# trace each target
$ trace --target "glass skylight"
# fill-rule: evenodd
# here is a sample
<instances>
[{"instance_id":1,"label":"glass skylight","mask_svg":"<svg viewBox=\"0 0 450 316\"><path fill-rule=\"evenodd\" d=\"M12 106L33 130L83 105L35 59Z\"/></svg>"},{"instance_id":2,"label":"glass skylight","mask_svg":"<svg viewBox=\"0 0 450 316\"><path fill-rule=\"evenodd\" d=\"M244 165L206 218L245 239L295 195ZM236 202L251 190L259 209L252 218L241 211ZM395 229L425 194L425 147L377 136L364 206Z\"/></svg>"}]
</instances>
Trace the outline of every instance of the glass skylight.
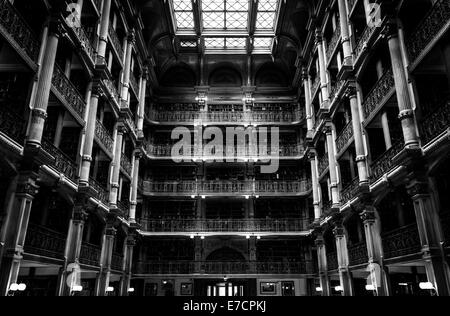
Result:
<instances>
[{"instance_id":1,"label":"glass skylight","mask_svg":"<svg viewBox=\"0 0 450 316\"><path fill-rule=\"evenodd\" d=\"M247 29L249 16L249 0L203 0L201 6L203 21L203 26L205 29L226 30Z\"/></svg>"},{"instance_id":2,"label":"glass skylight","mask_svg":"<svg viewBox=\"0 0 450 316\"><path fill-rule=\"evenodd\" d=\"M254 42L253 45L255 49L269 49L272 47L273 39L274 38L254 38Z\"/></svg>"},{"instance_id":3,"label":"glass skylight","mask_svg":"<svg viewBox=\"0 0 450 316\"><path fill-rule=\"evenodd\" d=\"M274 30L275 26L275 22L278 9L278 0L259 0L257 13L256 26L256 30Z\"/></svg>"},{"instance_id":4,"label":"glass skylight","mask_svg":"<svg viewBox=\"0 0 450 316\"><path fill-rule=\"evenodd\" d=\"M192 30L195 28L195 24L193 12L192 1L190 0L173 0L174 13L176 22L176 26L178 30Z\"/></svg>"},{"instance_id":5,"label":"glass skylight","mask_svg":"<svg viewBox=\"0 0 450 316\"><path fill-rule=\"evenodd\" d=\"M235 37L237 38L214 37L216 38L205 38L205 47L208 49L218 50L219 49L229 50L238 49L245 49L246 47L247 38L241 38Z\"/></svg>"},{"instance_id":6,"label":"glass skylight","mask_svg":"<svg viewBox=\"0 0 450 316\"><path fill-rule=\"evenodd\" d=\"M253 47L257 54L266 53L270 53L275 35L276 22L280 4L280 0L189 0L172 0L173 14L176 35L180 36L180 46L184 48L196 48L199 44L190 40L195 36L199 36L205 42L205 49L214 50L215 54L220 50L239 50L252 49L246 46L248 42L253 43ZM255 24L254 34L250 35L250 27ZM251 10L256 10L256 15L250 14ZM194 10L199 10L200 15L194 14Z\"/></svg>"}]
</instances>

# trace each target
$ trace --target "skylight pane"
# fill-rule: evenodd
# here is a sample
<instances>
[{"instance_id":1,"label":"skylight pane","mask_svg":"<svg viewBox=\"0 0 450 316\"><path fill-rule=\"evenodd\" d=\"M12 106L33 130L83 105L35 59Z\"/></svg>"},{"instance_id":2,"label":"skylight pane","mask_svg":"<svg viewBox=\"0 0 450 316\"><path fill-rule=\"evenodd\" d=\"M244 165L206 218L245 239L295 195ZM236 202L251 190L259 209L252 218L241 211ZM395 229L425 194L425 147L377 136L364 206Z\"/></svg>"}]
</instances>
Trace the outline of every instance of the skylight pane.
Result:
<instances>
[{"instance_id":1,"label":"skylight pane","mask_svg":"<svg viewBox=\"0 0 450 316\"><path fill-rule=\"evenodd\" d=\"M182 40L180 43L181 47L186 48L196 48L197 46L197 42L193 40Z\"/></svg>"},{"instance_id":2,"label":"skylight pane","mask_svg":"<svg viewBox=\"0 0 450 316\"><path fill-rule=\"evenodd\" d=\"M224 13L222 12L204 12L203 15L203 24L204 28L209 29L223 29L225 26L225 20Z\"/></svg>"},{"instance_id":3,"label":"skylight pane","mask_svg":"<svg viewBox=\"0 0 450 316\"><path fill-rule=\"evenodd\" d=\"M173 0L174 14L175 15L176 25L177 29L194 29L195 27L194 17L193 13L192 2L191 0Z\"/></svg>"},{"instance_id":4,"label":"skylight pane","mask_svg":"<svg viewBox=\"0 0 450 316\"><path fill-rule=\"evenodd\" d=\"M258 15L256 23L256 29L269 30L273 30L275 25L275 22L276 12L258 12Z\"/></svg>"},{"instance_id":5,"label":"skylight pane","mask_svg":"<svg viewBox=\"0 0 450 316\"><path fill-rule=\"evenodd\" d=\"M258 9L258 11L277 11L278 1L279 0L259 0Z\"/></svg>"},{"instance_id":6,"label":"skylight pane","mask_svg":"<svg viewBox=\"0 0 450 316\"><path fill-rule=\"evenodd\" d=\"M248 12L227 12L226 24L226 28L231 29L246 29L248 24Z\"/></svg>"},{"instance_id":7,"label":"skylight pane","mask_svg":"<svg viewBox=\"0 0 450 316\"><path fill-rule=\"evenodd\" d=\"M185 12L179 11L181 12L175 12L175 17L177 24L177 28L180 29L192 29L196 26L195 25L193 14L192 12Z\"/></svg>"},{"instance_id":8,"label":"skylight pane","mask_svg":"<svg viewBox=\"0 0 450 316\"><path fill-rule=\"evenodd\" d=\"M225 45L225 39L223 38L205 38L205 47L211 49L224 49Z\"/></svg>"},{"instance_id":9,"label":"skylight pane","mask_svg":"<svg viewBox=\"0 0 450 316\"><path fill-rule=\"evenodd\" d=\"M224 11L225 7L225 5L224 0L203 0L202 3L202 10L205 11Z\"/></svg>"},{"instance_id":10,"label":"skylight pane","mask_svg":"<svg viewBox=\"0 0 450 316\"><path fill-rule=\"evenodd\" d=\"M249 4L248 0L227 0L226 3L226 10L229 11L233 11L248 12L249 10Z\"/></svg>"},{"instance_id":11,"label":"skylight pane","mask_svg":"<svg viewBox=\"0 0 450 316\"><path fill-rule=\"evenodd\" d=\"M227 38L226 41L226 48L236 49L240 48L241 49L245 49L246 47L246 38Z\"/></svg>"},{"instance_id":12,"label":"skylight pane","mask_svg":"<svg viewBox=\"0 0 450 316\"><path fill-rule=\"evenodd\" d=\"M254 41L254 48L257 49L270 49L272 45L273 39L274 38L255 38Z\"/></svg>"},{"instance_id":13,"label":"skylight pane","mask_svg":"<svg viewBox=\"0 0 450 316\"><path fill-rule=\"evenodd\" d=\"M174 10L177 11L192 11L192 4L191 0L174 0L173 2L174 6Z\"/></svg>"}]
</instances>

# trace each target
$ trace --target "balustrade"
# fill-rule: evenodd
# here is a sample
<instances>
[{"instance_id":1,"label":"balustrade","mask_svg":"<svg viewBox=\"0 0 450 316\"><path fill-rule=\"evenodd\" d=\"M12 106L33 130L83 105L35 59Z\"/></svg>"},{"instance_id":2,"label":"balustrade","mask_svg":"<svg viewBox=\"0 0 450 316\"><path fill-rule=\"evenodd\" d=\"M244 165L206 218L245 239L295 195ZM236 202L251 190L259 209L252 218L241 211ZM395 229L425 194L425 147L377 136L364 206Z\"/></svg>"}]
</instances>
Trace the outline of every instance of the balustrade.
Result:
<instances>
[{"instance_id":1,"label":"balustrade","mask_svg":"<svg viewBox=\"0 0 450 316\"><path fill-rule=\"evenodd\" d=\"M261 196L278 194L299 195L307 194L311 189L311 183L307 180L301 180L297 181L202 181L198 182L194 181L170 181L162 182L144 181L144 192L148 194L175 194L198 195L221 194L262 195Z\"/></svg>"},{"instance_id":2,"label":"balustrade","mask_svg":"<svg viewBox=\"0 0 450 316\"><path fill-rule=\"evenodd\" d=\"M27 231L25 243L25 253L46 257L60 259L64 259L64 254L66 243L66 236L58 232L30 223L28 226Z\"/></svg>"},{"instance_id":3,"label":"balustrade","mask_svg":"<svg viewBox=\"0 0 450 316\"><path fill-rule=\"evenodd\" d=\"M349 259L350 266L362 265L368 263L368 258L367 245L365 241L348 247L348 251Z\"/></svg>"},{"instance_id":4,"label":"balustrade","mask_svg":"<svg viewBox=\"0 0 450 316\"><path fill-rule=\"evenodd\" d=\"M337 153L340 154L342 153L345 148L346 150L347 145L349 145L353 138L354 134L352 122L351 120L344 128L338 136L336 141Z\"/></svg>"},{"instance_id":5,"label":"balustrade","mask_svg":"<svg viewBox=\"0 0 450 316\"><path fill-rule=\"evenodd\" d=\"M18 144L23 145L25 140L26 128L26 121L21 117L17 115L6 106L2 105L0 108L0 131L2 132L18 143Z\"/></svg>"},{"instance_id":6,"label":"balustrade","mask_svg":"<svg viewBox=\"0 0 450 316\"><path fill-rule=\"evenodd\" d=\"M53 162L51 166L57 171L61 173L66 177L72 181L72 182L77 183L78 179L78 165L69 157L56 147L50 142L44 139L42 142L42 148L47 152L53 157Z\"/></svg>"},{"instance_id":7,"label":"balustrade","mask_svg":"<svg viewBox=\"0 0 450 316\"><path fill-rule=\"evenodd\" d=\"M377 28L378 27L372 26L367 26L360 37L354 50L355 58L357 62L363 54L368 48L369 43L371 39Z\"/></svg>"},{"instance_id":8,"label":"balustrade","mask_svg":"<svg viewBox=\"0 0 450 316\"><path fill-rule=\"evenodd\" d=\"M153 262L147 263L138 263L136 266L138 273L136 274L159 275L181 275L199 273L204 274L221 275L221 276L229 274L306 274L311 273L308 268L308 262L248 262L221 262L209 261L205 262L185 261L159 262ZM196 266L200 267L200 271L197 271Z\"/></svg>"},{"instance_id":9,"label":"balustrade","mask_svg":"<svg viewBox=\"0 0 450 316\"><path fill-rule=\"evenodd\" d=\"M336 48L340 42L341 36L340 22L338 19L336 23L337 27L334 31L333 34L333 35L329 43L327 48L326 55L328 63L330 62L336 49Z\"/></svg>"},{"instance_id":10,"label":"balustrade","mask_svg":"<svg viewBox=\"0 0 450 316\"><path fill-rule=\"evenodd\" d=\"M303 232L308 230L309 221L304 219L254 219L250 220L246 219L214 220L205 220L189 219L171 220L142 220L141 222L142 230L146 232L157 233L182 232L192 233L209 232Z\"/></svg>"},{"instance_id":11,"label":"balustrade","mask_svg":"<svg viewBox=\"0 0 450 316\"><path fill-rule=\"evenodd\" d=\"M74 33L82 50L87 56L90 60L91 64L95 64L96 60L97 53L95 48L91 41L91 40L85 30L81 25L80 27L72 26L68 25L69 27Z\"/></svg>"},{"instance_id":12,"label":"balustrade","mask_svg":"<svg viewBox=\"0 0 450 316\"><path fill-rule=\"evenodd\" d=\"M86 106L86 104L82 96L74 85L70 81L66 76L61 68L55 63L54 71L52 79L52 84L57 94L59 94L62 99L65 106L69 107L69 109L73 109L74 112L79 115L80 118L84 118L84 113Z\"/></svg>"},{"instance_id":13,"label":"balustrade","mask_svg":"<svg viewBox=\"0 0 450 316\"><path fill-rule=\"evenodd\" d=\"M423 120L420 126L421 135L423 144L427 144L434 140L438 136L450 128L450 100L447 100L445 103Z\"/></svg>"},{"instance_id":14,"label":"balustrade","mask_svg":"<svg viewBox=\"0 0 450 316\"><path fill-rule=\"evenodd\" d=\"M117 106L121 107L121 101L120 103L121 98L116 86L114 82L110 80L105 79L104 81L103 79L103 84L105 87L106 91L109 95L110 98L115 102Z\"/></svg>"},{"instance_id":15,"label":"balustrade","mask_svg":"<svg viewBox=\"0 0 450 316\"><path fill-rule=\"evenodd\" d=\"M329 272L330 271L337 270L338 268L338 263L337 252L330 252L326 254L327 260L327 264Z\"/></svg>"},{"instance_id":16,"label":"balustrade","mask_svg":"<svg viewBox=\"0 0 450 316\"><path fill-rule=\"evenodd\" d=\"M329 168L329 158L327 154L326 154L319 158L318 169L318 171L319 177L323 176L326 170L327 171Z\"/></svg>"},{"instance_id":17,"label":"balustrade","mask_svg":"<svg viewBox=\"0 0 450 316\"><path fill-rule=\"evenodd\" d=\"M120 163L123 170L130 176L132 175L132 164L130 160L124 155L123 153L121 157L121 161Z\"/></svg>"},{"instance_id":18,"label":"balustrade","mask_svg":"<svg viewBox=\"0 0 450 316\"><path fill-rule=\"evenodd\" d=\"M24 51L33 62L37 62L39 56L40 46L39 42L36 37L31 28L23 18L22 16L12 4L9 0L0 0L0 32L5 33L7 39L13 40L16 43L15 48L21 55Z\"/></svg>"},{"instance_id":19,"label":"balustrade","mask_svg":"<svg viewBox=\"0 0 450 316\"><path fill-rule=\"evenodd\" d=\"M99 120L98 119L96 123L95 134L96 138L104 147L108 154L112 155L113 154L114 146L114 141L111 135Z\"/></svg>"},{"instance_id":20,"label":"balustrade","mask_svg":"<svg viewBox=\"0 0 450 316\"><path fill-rule=\"evenodd\" d=\"M83 243L81 246L80 257L80 263L91 266L99 266L100 262L101 250L99 246L92 245L87 243Z\"/></svg>"},{"instance_id":21,"label":"balustrade","mask_svg":"<svg viewBox=\"0 0 450 316\"><path fill-rule=\"evenodd\" d=\"M139 96L139 86L136 78L133 72L130 72L130 85L132 90L135 94L135 96Z\"/></svg>"},{"instance_id":22,"label":"balustrade","mask_svg":"<svg viewBox=\"0 0 450 316\"><path fill-rule=\"evenodd\" d=\"M123 255L117 253L113 253L111 259L111 268L112 270L121 271L123 270L123 262L124 258Z\"/></svg>"},{"instance_id":23,"label":"balustrade","mask_svg":"<svg viewBox=\"0 0 450 316\"><path fill-rule=\"evenodd\" d=\"M404 142L399 142L394 145L379 158L371 164L371 170L372 174L370 179L373 184L375 182L395 167L394 161L394 157L402 150L404 146Z\"/></svg>"},{"instance_id":24,"label":"balustrade","mask_svg":"<svg viewBox=\"0 0 450 316\"><path fill-rule=\"evenodd\" d=\"M96 197L98 200L106 205L110 204L109 203L109 193L107 189L103 187L103 186L93 179L90 179L89 182L90 186L96 191L97 191L97 195Z\"/></svg>"},{"instance_id":25,"label":"balustrade","mask_svg":"<svg viewBox=\"0 0 450 316\"><path fill-rule=\"evenodd\" d=\"M388 70L379 80L371 91L366 98L363 104L363 111L365 119L367 119L381 106L381 102L386 99L387 96L395 91L395 83L393 75L392 70Z\"/></svg>"},{"instance_id":26,"label":"balustrade","mask_svg":"<svg viewBox=\"0 0 450 316\"><path fill-rule=\"evenodd\" d=\"M418 225L414 223L414 224L400 228L391 232L382 234L382 236L384 255L386 259L401 257L407 255L416 254L421 252L421 244L417 226Z\"/></svg>"},{"instance_id":27,"label":"balustrade","mask_svg":"<svg viewBox=\"0 0 450 316\"><path fill-rule=\"evenodd\" d=\"M414 64L421 54L434 40L441 30L447 25L449 25L450 17L450 2L447 0L437 0L432 8L423 20L417 27L416 31L412 35L407 41L407 49L411 62Z\"/></svg>"},{"instance_id":28,"label":"balustrade","mask_svg":"<svg viewBox=\"0 0 450 316\"><path fill-rule=\"evenodd\" d=\"M118 37L115 29L114 29L111 24L109 27L109 32L110 42L112 46L116 52L121 64L124 60L124 51L122 45L122 43Z\"/></svg>"},{"instance_id":29,"label":"balustrade","mask_svg":"<svg viewBox=\"0 0 450 316\"><path fill-rule=\"evenodd\" d=\"M321 85L321 79L319 75L316 75L316 77L312 85L311 92L313 97L314 95L315 97L315 95L319 89Z\"/></svg>"},{"instance_id":30,"label":"balustrade","mask_svg":"<svg viewBox=\"0 0 450 316\"><path fill-rule=\"evenodd\" d=\"M341 202L345 204L355 198L358 192L359 186L359 177L355 177L347 186L346 185L343 189L340 196L341 196Z\"/></svg>"}]
</instances>

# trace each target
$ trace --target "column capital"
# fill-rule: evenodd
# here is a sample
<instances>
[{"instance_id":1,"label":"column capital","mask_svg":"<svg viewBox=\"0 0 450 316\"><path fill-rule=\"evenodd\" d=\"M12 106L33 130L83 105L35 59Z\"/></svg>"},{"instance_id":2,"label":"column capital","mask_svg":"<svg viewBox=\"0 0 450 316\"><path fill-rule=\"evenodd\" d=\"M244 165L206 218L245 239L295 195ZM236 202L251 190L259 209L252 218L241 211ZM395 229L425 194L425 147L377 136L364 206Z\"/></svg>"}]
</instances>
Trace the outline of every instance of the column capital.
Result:
<instances>
[{"instance_id":1,"label":"column capital","mask_svg":"<svg viewBox=\"0 0 450 316\"><path fill-rule=\"evenodd\" d=\"M360 217L364 224L365 223L374 223L376 220L376 211L368 209L364 211L360 214Z\"/></svg>"},{"instance_id":2,"label":"column capital","mask_svg":"<svg viewBox=\"0 0 450 316\"><path fill-rule=\"evenodd\" d=\"M391 39L399 36L398 33L398 25L396 21L392 19L385 24L385 25L381 33L381 34L389 40Z\"/></svg>"},{"instance_id":3,"label":"column capital","mask_svg":"<svg viewBox=\"0 0 450 316\"><path fill-rule=\"evenodd\" d=\"M323 38L322 33L320 29L321 28L316 28L315 31L315 44L318 45L323 41Z\"/></svg>"}]
</instances>

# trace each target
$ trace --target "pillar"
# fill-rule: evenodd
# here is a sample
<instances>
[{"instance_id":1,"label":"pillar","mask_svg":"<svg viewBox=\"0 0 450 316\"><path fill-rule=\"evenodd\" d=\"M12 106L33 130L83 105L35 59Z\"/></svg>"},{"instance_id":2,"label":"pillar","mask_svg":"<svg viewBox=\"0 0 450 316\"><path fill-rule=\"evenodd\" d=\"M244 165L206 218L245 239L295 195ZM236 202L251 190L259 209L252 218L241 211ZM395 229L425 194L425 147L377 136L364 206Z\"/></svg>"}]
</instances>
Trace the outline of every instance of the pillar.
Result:
<instances>
[{"instance_id":1,"label":"pillar","mask_svg":"<svg viewBox=\"0 0 450 316\"><path fill-rule=\"evenodd\" d=\"M367 164L365 151L363 139L363 134L360 114L356 87L351 87L347 89L347 94L349 98L351 110L353 133L355 142L356 160L358 172L360 183L364 184L368 184L369 180L367 169Z\"/></svg>"},{"instance_id":2,"label":"pillar","mask_svg":"<svg viewBox=\"0 0 450 316\"><path fill-rule=\"evenodd\" d=\"M85 131L85 135L83 149L79 184L83 186L89 186L89 178L91 165L93 160L92 153L94 141L96 125L97 123L97 115L98 105L99 99L103 92L102 93L101 87L97 86L92 89L89 109L89 113L86 124Z\"/></svg>"},{"instance_id":3,"label":"pillar","mask_svg":"<svg viewBox=\"0 0 450 316\"><path fill-rule=\"evenodd\" d=\"M37 93L35 99L30 122L28 136L26 141L27 145L36 146L40 146L42 139L45 122L47 115L47 110L50 94L54 69L57 50L60 36L56 22L50 26L50 28L44 55L37 85Z\"/></svg>"},{"instance_id":4,"label":"pillar","mask_svg":"<svg viewBox=\"0 0 450 316\"><path fill-rule=\"evenodd\" d=\"M319 70L321 84L322 100L323 100L321 106L322 109L328 109L329 107L329 95L328 84L327 69L324 50L323 43L323 38L321 33L319 29L317 29L316 32L316 44L318 52L319 62Z\"/></svg>"},{"instance_id":5,"label":"pillar","mask_svg":"<svg viewBox=\"0 0 450 316\"><path fill-rule=\"evenodd\" d=\"M4 237L3 256L0 263L0 296L7 296L11 284L17 283L21 263L23 259L23 255L27 229L33 200L38 191L38 187L36 183L37 179L37 174L25 172L19 175L18 183L15 192L14 198L8 206L7 212L7 216L3 224L2 231Z\"/></svg>"},{"instance_id":6,"label":"pillar","mask_svg":"<svg viewBox=\"0 0 450 316\"><path fill-rule=\"evenodd\" d=\"M310 151L308 155L308 158L310 162L311 168L312 187L313 195L314 212L315 216L314 222L317 224L321 221L320 220L322 214L320 206L319 184L317 165L318 164L317 159L317 155L315 151Z\"/></svg>"},{"instance_id":7,"label":"pillar","mask_svg":"<svg viewBox=\"0 0 450 316\"><path fill-rule=\"evenodd\" d=\"M370 206L363 206L363 210L360 216L363 221L368 255L369 267L371 281L375 288L375 294L378 296L389 296L390 291L389 286L387 269L384 267L383 256L384 258L383 250L383 246L380 231L380 223L379 219L376 215L376 210Z\"/></svg>"},{"instance_id":8,"label":"pillar","mask_svg":"<svg viewBox=\"0 0 450 316\"><path fill-rule=\"evenodd\" d=\"M340 17L340 25L342 41L342 44L344 56L344 65L347 66L351 66L352 64L352 51L350 41L349 29L347 9L346 2L346 0L338 0L339 13Z\"/></svg>"},{"instance_id":9,"label":"pillar","mask_svg":"<svg viewBox=\"0 0 450 316\"><path fill-rule=\"evenodd\" d=\"M130 196L130 204L129 219L130 223L136 223L136 211L137 203L138 185L139 179L140 159L142 158L142 154L139 150L139 152L135 152L134 159L133 171Z\"/></svg>"},{"instance_id":10,"label":"pillar","mask_svg":"<svg viewBox=\"0 0 450 316\"><path fill-rule=\"evenodd\" d=\"M103 7L100 24L100 31L98 48L97 53L98 59L98 63L102 64L106 64L106 50L108 41L109 27L110 16L111 6L111 0L103 0Z\"/></svg>"},{"instance_id":11,"label":"pillar","mask_svg":"<svg viewBox=\"0 0 450 316\"><path fill-rule=\"evenodd\" d=\"M331 292L330 281L329 282L328 271L326 252L326 248L322 232L319 232L316 238L315 242L317 250L318 260L318 268L319 272L320 286L322 290L322 296L330 296Z\"/></svg>"},{"instance_id":12,"label":"pillar","mask_svg":"<svg viewBox=\"0 0 450 316\"><path fill-rule=\"evenodd\" d=\"M388 42L396 91L399 110L399 118L401 122L405 143L405 147L410 148L419 148L419 141L416 129L416 125L414 113L409 93L409 87L405 72L405 68L402 57L401 46L398 33L397 25L391 23L388 27Z\"/></svg>"},{"instance_id":13,"label":"pillar","mask_svg":"<svg viewBox=\"0 0 450 316\"><path fill-rule=\"evenodd\" d=\"M123 73L122 90L121 95L122 103L126 103L128 107L128 100L130 84L132 54L135 41L135 37L134 32L131 32L128 37L128 41L127 42L125 60Z\"/></svg>"},{"instance_id":14,"label":"pillar","mask_svg":"<svg viewBox=\"0 0 450 316\"><path fill-rule=\"evenodd\" d=\"M252 235L248 241L250 243L248 244L249 254L249 264L250 272L253 273L257 273L257 237Z\"/></svg>"},{"instance_id":15,"label":"pillar","mask_svg":"<svg viewBox=\"0 0 450 316\"><path fill-rule=\"evenodd\" d=\"M125 267L124 274L121 280L121 284L120 293L121 296L128 296L129 294L130 284L132 275L133 257L134 249L136 245L136 241L135 237L134 232L131 232L128 236L126 242L126 244L124 256L124 262L125 260L124 267Z\"/></svg>"},{"instance_id":16,"label":"pillar","mask_svg":"<svg viewBox=\"0 0 450 316\"><path fill-rule=\"evenodd\" d=\"M146 100L146 96L148 76L148 69L145 69L141 79L140 98L139 102L138 115L137 127L137 131L139 138L144 138L144 134L143 131L145 115Z\"/></svg>"},{"instance_id":17,"label":"pillar","mask_svg":"<svg viewBox=\"0 0 450 316\"><path fill-rule=\"evenodd\" d=\"M422 249L428 281L433 284L439 296L450 296L449 268L446 262L443 247L441 242L443 239L441 226L439 216L439 212L431 196L429 187L425 176L415 175L407 186L408 192L413 201Z\"/></svg>"},{"instance_id":18,"label":"pillar","mask_svg":"<svg viewBox=\"0 0 450 316\"><path fill-rule=\"evenodd\" d=\"M333 208L339 208L340 201L338 185L338 179L336 159L335 150L335 143L331 126L325 126L325 131L327 140L327 144L329 160L330 185L332 201Z\"/></svg>"},{"instance_id":19,"label":"pillar","mask_svg":"<svg viewBox=\"0 0 450 316\"><path fill-rule=\"evenodd\" d=\"M303 69L302 74L303 83L305 96L306 120L307 118L307 129L309 133L310 135L311 133L309 132L313 131L314 127L313 117L311 94L311 89L310 85L309 76L306 69ZM312 138L312 134L310 137L308 134L309 138Z\"/></svg>"},{"instance_id":20,"label":"pillar","mask_svg":"<svg viewBox=\"0 0 450 316\"><path fill-rule=\"evenodd\" d=\"M200 236L195 236L194 239L194 252L195 268L195 272L197 273L201 273L203 269L202 265L203 259L203 241Z\"/></svg>"},{"instance_id":21,"label":"pillar","mask_svg":"<svg viewBox=\"0 0 450 316\"><path fill-rule=\"evenodd\" d=\"M109 203L112 208L117 207L118 195L120 186L119 184L122 153L123 141L123 137L125 132L125 128L120 125L117 129L117 133L115 145L115 149L114 158L112 166L113 170L112 172L111 185Z\"/></svg>"},{"instance_id":22,"label":"pillar","mask_svg":"<svg viewBox=\"0 0 450 316\"><path fill-rule=\"evenodd\" d=\"M61 296L65 295L66 296L70 295L71 289L75 286L80 286L79 281L81 277L79 267L79 260L83 238L84 226L88 216L85 208L89 200L89 196L79 193L76 199L71 221L70 220L65 250L65 258L66 258L58 286L58 295ZM67 269L71 267L71 270Z\"/></svg>"},{"instance_id":23,"label":"pillar","mask_svg":"<svg viewBox=\"0 0 450 316\"><path fill-rule=\"evenodd\" d=\"M109 286L109 282L111 273L111 264L114 244L115 238L117 231L115 227L115 216L111 214L107 214L107 221L105 231L103 238L101 258L100 267L101 265L100 271L97 282L96 291L96 296L106 296L107 292L106 291Z\"/></svg>"},{"instance_id":24,"label":"pillar","mask_svg":"<svg viewBox=\"0 0 450 316\"><path fill-rule=\"evenodd\" d=\"M351 273L349 269L349 258L347 245L347 241L343 224L342 220L338 220L335 224L335 228L333 230L334 237L336 242L337 256L339 268L340 284L343 289L342 296L353 296L353 284Z\"/></svg>"},{"instance_id":25,"label":"pillar","mask_svg":"<svg viewBox=\"0 0 450 316\"><path fill-rule=\"evenodd\" d=\"M386 149L387 150L389 150L392 146L392 140L390 132L388 115L386 111L384 111L381 115L381 122L384 138Z\"/></svg>"}]
</instances>

